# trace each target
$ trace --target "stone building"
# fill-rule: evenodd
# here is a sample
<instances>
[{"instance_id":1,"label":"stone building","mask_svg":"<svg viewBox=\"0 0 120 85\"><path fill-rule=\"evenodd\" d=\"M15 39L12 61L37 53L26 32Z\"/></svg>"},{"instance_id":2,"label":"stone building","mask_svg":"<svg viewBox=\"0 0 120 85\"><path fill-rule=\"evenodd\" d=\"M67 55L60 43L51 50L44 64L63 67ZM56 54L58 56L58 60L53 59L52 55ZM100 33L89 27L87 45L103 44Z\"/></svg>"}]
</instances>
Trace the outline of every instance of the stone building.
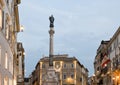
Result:
<instances>
[{"instance_id":1,"label":"stone building","mask_svg":"<svg viewBox=\"0 0 120 85\"><path fill-rule=\"evenodd\" d=\"M96 85L103 84L104 81L103 80L107 77L103 76L105 77L102 76L107 73L107 71L110 65L110 62L105 62L108 61L103 59L106 58L107 52L107 46L109 42L110 41L101 41L101 43L98 49L97 50L97 54L94 61L94 67L95 75L93 76L94 80L94 84ZM108 59L109 61L109 58Z\"/></svg>"},{"instance_id":2,"label":"stone building","mask_svg":"<svg viewBox=\"0 0 120 85\"><path fill-rule=\"evenodd\" d=\"M108 57L110 58L111 62L111 70L109 70L109 75L110 75L112 79L111 78L111 83L115 85L119 85L120 83L120 26L118 29L110 40L110 43L108 45Z\"/></svg>"},{"instance_id":3,"label":"stone building","mask_svg":"<svg viewBox=\"0 0 120 85\"><path fill-rule=\"evenodd\" d=\"M74 57L68 57L68 55L66 54L62 54L64 55L54 55L53 60L53 67L55 70L55 74L57 75L59 83L59 85L69 85L67 84L72 85L87 85L88 81L87 83L88 77L88 72L87 68L86 68ZM47 71L49 67L49 57L44 57L42 58L41 58L39 62L37 64L35 69L32 73L32 84L30 85L43 85L43 82L46 82L48 77L46 74L47 74ZM53 74L49 74L50 76Z\"/></svg>"},{"instance_id":4,"label":"stone building","mask_svg":"<svg viewBox=\"0 0 120 85\"><path fill-rule=\"evenodd\" d=\"M0 85L16 85L17 83L17 72L18 74L17 65L17 36L18 32L20 32L19 16L18 7L19 3L20 5L20 0L0 0Z\"/></svg>"},{"instance_id":5,"label":"stone building","mask_svg":"<svg viewBox=\"0 0 120 85\"><path fill-rule=\"evenodd\" d=\"M88 80L88 85L96 85L95 78L95 76L93 75L89 77Z\"/></svg>"},{"instance_id":6,"label":"stone building","mask_svg":"<svg viewBox=\"0 0 120 85\"><path fill-rule=\"evenodd\" d=\"M102 41L102 42L98 50L97 49L97 54L94 61L94 65L95 77L95 82L93 83L97 83L94 85L100 85L98 84L105 85L119 85L120 83L120 26L113 36L109 41Z\"/></svg>"},{"instance_id":7,"label":"stone building","mask_svg":"<svg viewBox=\"0 0 120 85\"><path fill-rule=\"evenodd\" d=\"M31 79L30 81L31 78L24 78L24 85L31 85L31 81L30 83Z\"/></svg>"}]
</instances>

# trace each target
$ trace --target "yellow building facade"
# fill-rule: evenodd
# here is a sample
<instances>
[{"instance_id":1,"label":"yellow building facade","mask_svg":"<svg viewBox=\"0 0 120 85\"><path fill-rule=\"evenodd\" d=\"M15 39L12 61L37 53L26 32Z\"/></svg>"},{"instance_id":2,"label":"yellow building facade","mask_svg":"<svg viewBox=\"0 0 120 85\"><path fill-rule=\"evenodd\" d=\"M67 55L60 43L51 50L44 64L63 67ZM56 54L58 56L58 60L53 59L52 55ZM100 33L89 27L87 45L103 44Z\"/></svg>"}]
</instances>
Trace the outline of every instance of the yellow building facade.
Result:
<instances>
[{"instance_id":1,"label":"yellow building facade","mask_svg":"<svg viewBox=\"0 0 120 85\"><path fill-rule=\"evenodd\" d=\"M56 76L57 75L59 83L59 85L87 85L88 76L88 72L87 68L86 68L74 57L68 57L68 55L54 55L53 60L53 67L55 71ZM39 62L37 63L36 68L32 73L31 81L32 81L31 85L43 85L43 82L46 82L47 79L46 78L47 71L49 67L49 57L43 57L45 58L41 58Z\"/></svg>"},{"instance_id":2,"label":"yellow building facade","mask_svg":"<svg viewBox=\"0 0 120 85\"><path fill-rule=\"evenodd\" d=\"M95 70L94 74L95 72L94 77L94 82L92 82L96 85L119 85L120 83L120 26L109 41L102 41L97 51L97 54L94 61L94 72Z\"/></svg>"}]
</instances>

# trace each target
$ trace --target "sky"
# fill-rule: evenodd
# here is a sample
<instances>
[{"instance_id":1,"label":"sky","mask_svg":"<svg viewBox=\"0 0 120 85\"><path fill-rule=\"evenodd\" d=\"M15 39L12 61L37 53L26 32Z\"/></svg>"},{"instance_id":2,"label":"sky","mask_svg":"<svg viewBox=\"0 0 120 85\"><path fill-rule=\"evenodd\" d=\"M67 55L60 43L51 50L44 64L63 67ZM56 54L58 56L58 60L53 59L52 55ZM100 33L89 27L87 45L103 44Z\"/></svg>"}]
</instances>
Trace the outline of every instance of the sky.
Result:
<instances>
[{"instance_id":1,"label":"sky","mask_svg":"<svg viewBox=\"0 0 120 85\"><path fill-rule=\"evenodd\" d=\"M49 54L49 34L48 32L50 28L49 27L49 16L53 15L55 19L54 24L54 28L55 32L54 37L54 54L67 54L71 57L75 56L80 62L82 64L89 70L89 76L93 75L94 73L94 67L93 65L96 54L97 49L99 46L102 40L109 40L113 35L116 31L120 25L120 0L21 0L21 4L19 6L19 12L20 24L24 26L24 28L25 28L23 32L18 33L18 41L23 43L23 44L25 51L25 76L29 76L33 70L34 70L36 65L42 56L48 56Z\"/></svg>"}]
</instances>

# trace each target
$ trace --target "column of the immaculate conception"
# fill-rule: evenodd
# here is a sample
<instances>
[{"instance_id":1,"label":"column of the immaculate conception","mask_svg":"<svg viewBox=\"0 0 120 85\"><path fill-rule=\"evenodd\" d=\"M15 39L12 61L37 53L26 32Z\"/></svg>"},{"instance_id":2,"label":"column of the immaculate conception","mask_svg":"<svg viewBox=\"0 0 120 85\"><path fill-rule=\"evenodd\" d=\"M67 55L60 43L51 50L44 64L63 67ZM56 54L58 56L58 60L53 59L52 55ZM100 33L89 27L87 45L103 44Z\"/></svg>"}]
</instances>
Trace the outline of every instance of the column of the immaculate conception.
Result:
<instances>
[{"instance_id":1,"label":"column of the immaculate conception","mask_svg":"<svg viewBox=\"0 0 120 85\"><path fill-rule=\"evenodd\" d=\"M54 52L53 47L53 39L55 31L54 30L54 18L52 14L49 18L50 22L50 28L49 32L50 36L50 41L49 54L49 66L53 66L53 50Z\"/></svg>"},{"instance_id":2,"label":"column of the immaculate conception","mask_svg":"<svg viewBox=\"0 0 120 85\"><path fill-rule=\"evenodd\" d=\"M57 76L53 66L53 55L54 57L53 50L54 50L53 47L53 37L55 36L53 36L55 32L54 31L54 18L52 14L49 18L50 22L50 28L49 32L50 36L50 42L49 55L49 67L47 71L47 74L45 75L47 75L45 79L45 82L43 82L43 85L59 85L58 78L58 76Z\"/></svg>"}]
</instances>

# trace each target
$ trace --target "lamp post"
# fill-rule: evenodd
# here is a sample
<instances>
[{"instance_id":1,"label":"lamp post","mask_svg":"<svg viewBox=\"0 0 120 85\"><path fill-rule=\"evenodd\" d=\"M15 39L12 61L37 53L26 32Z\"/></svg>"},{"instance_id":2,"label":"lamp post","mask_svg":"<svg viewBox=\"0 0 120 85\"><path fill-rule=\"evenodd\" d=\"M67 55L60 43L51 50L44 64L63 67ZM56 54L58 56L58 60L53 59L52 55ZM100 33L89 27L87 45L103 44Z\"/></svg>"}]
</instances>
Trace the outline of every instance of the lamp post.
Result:
<instances>
[{"instance_id":1,"label":"lamp post","mask_svg":"<svg viewBox=\"0 0 120 85\"><path fill-rule=\"evenodd\" d=\"M23 32L24 28L22 24L20 27L20 31Z\"/></svg>"}]
</instances>

